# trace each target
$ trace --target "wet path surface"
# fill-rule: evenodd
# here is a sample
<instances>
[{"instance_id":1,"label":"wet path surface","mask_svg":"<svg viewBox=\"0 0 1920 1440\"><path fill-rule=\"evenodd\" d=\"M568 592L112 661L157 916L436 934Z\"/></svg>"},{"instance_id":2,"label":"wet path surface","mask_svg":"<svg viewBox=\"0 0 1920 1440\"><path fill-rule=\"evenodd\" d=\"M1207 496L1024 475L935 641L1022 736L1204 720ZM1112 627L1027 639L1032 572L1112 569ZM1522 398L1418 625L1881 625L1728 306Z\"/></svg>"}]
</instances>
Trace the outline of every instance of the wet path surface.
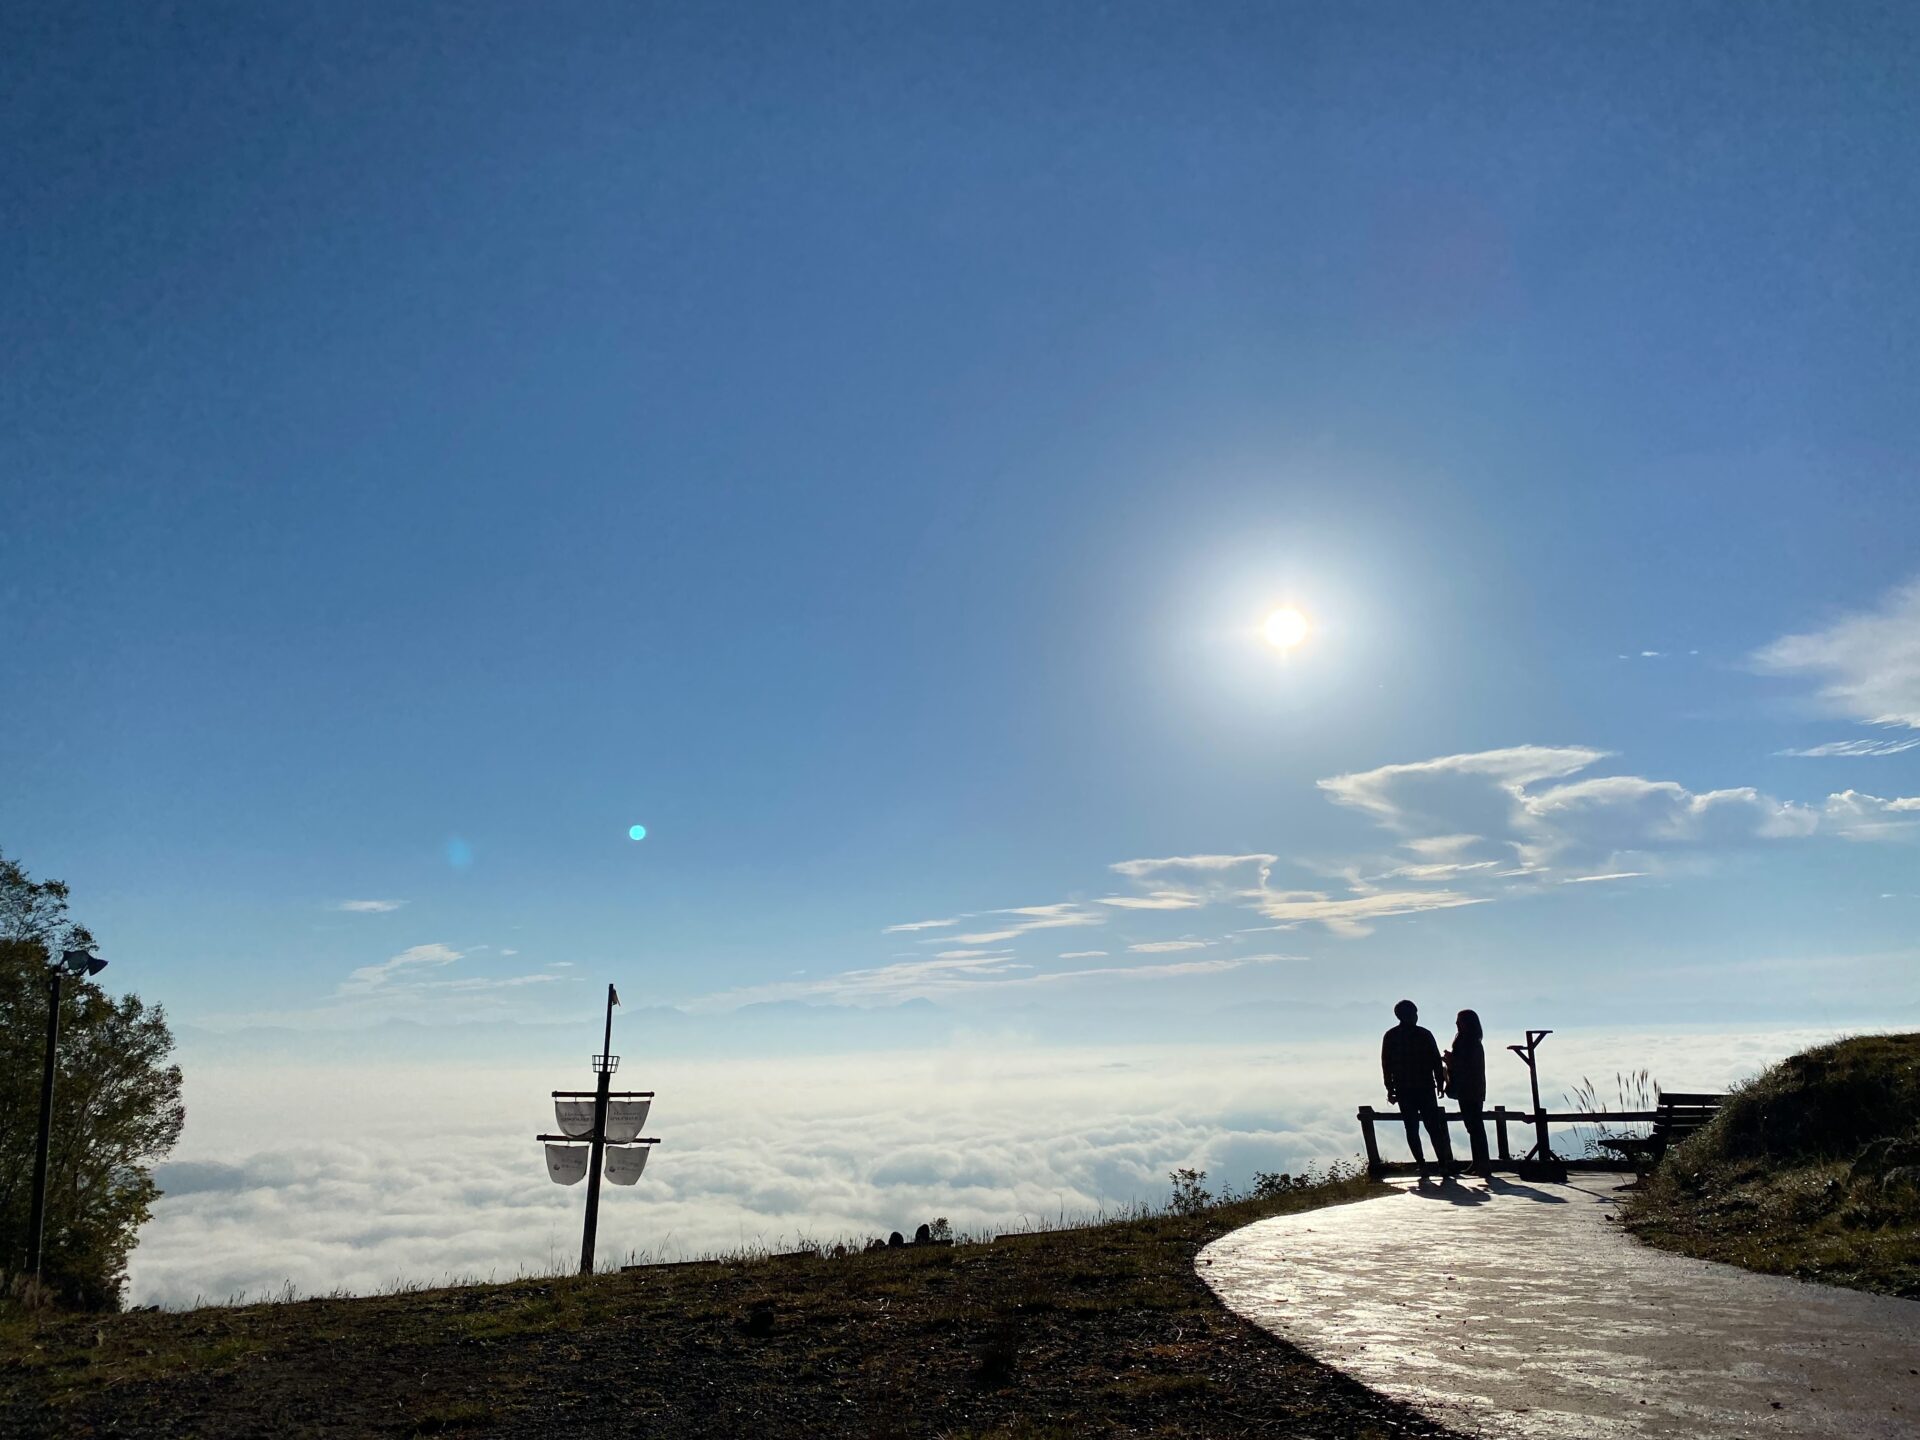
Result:
<instances>
[{"instance_id":1,"label":"wet path surface","mask_svg":"<svg viewBox=\"0 0 1920 1440\"><path fill-rule=\"evenodd\" d=\"M1467 1433L1493 1437L1816 1437L1822 1440L1920 1437L1920 1303L1754 1274L1643 1247L1612 1223L1624 1177L1580 1176L1568 1185L1471 1180L1257 1223L1213 1242L1198 1257L1199 1273L1230 1308L1364 1383Z\"/></svg>"}]
</instances>

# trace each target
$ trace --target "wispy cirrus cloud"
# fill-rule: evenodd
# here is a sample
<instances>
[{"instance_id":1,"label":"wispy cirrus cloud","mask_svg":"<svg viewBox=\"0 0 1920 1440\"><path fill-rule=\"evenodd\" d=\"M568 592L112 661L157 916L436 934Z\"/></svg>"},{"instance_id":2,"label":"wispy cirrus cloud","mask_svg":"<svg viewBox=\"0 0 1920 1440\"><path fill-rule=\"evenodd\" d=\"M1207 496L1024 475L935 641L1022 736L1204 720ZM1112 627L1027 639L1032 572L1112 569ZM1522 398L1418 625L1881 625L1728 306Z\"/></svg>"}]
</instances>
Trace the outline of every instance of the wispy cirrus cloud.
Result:
<instances>
[{"instance_id":1,"label":"wispy cirrus cloud","mask_svg":"<svg viewBox=\"0 0 1920 1440\"><path fill-rule=\"evenodd\" d=\"M1110 978L1134 982L1226 973L1244 968L1283 962L1305 960L1304 956L1277 953L1227 957L1146 965L1100 967L1074 971L1044 973L1007 983L1037 986L1062 981Z\"/></svg>"},{"instance_id":2,"label":"wispy cirrus cloud","mask_svg":"<svg viewBox=\"0 0 1920 1440\"><path fill-rule=\"evenodd\" d=\"M1920 581L1919 577L1891 591L1876 607L1845 615L1822 629L1783 636L1752 655L1754 666L1767 674L1809 677L1818 683L1820 699L1830 710L1867 724L1920 729Z\"/></svg>"},{"instance_id":3,"label":"wispy cirrus cloud","mask_svg":"<svg viewBox=\"0 0 1920 1440\"><path fill-rule=\"evenodd\" d=\"M337 911L349 913L388 913L398 910L406 904L405 900L391 899L349 899L336 902L331 908Z\"/></svg>"},{"instance_id":4,"label":"wispy cirrus cloud","mask_svg":"<svg viewBox=\"0 0 1920 1440\"><path fill-rule=\"evenodd\" d=\"M1470 895L1450 890L1382 891L1337 897L1322 891L1275 891L1255 905L1262 914L1290 926L1312 921L1339 935L1357 937L1371 933L1372 923L1381 919L1485 903L1491 897Z\"/></svg>"},{"instance_id":5,"label":"wispy cirrus cloud","mask_svg":"<svg viewBox=\"0 0 1920 1440\"><path fill-rule=\"evenodd\" d=\"M383 988L402 977L410 977L419 971L435 969L456 963L463 958L463 953L443 943L436 942L413 946L377 964L361 967L352 971L339 987L339 994L366 993Z\"/></svg>"},{"instance_id":6,"label":"wispy cirrus cloud","mask_svg":"<svg viewBox=\"0 0 1920 1440\"><path fill-rule=\"evenodd\" d=\"M1124 860L1108 866L1110 870L1142 887L1146 894L1102 896L1098 903L1119 909L1142 911L1194 909L1226 900L1242 898L1263 888L1277 857L1266 853L1209 853L1192 855Z\"/></svg>"},{"instance_id":7,"label":"wispy cirrus cloud","mask_svg":"<svg viewBox=\"0 0 1920 1440\"><path fill-rule=\"evenodd\" d=\"M808 980L794 980L740 988L700 997L687 1005L693 1011L732 1010L749 1004L794 1001L874 1007L921 999L950 1001L1099 980L1135 982L1222 973L1301 957L1289 955L1261 954L1155 964L1121 965L1053 970L1016 962L1006 953L985 957L934 958L852 970ZM1104 956L1104 952L1078 952L1069 958Z\"/></svg>"},{"instance_id":8,"label":"wispy cirrus cloud","mask_svg":"<svg viewBox=\"0 0 1920 1440\"><path fill-rule=\"evenodd\" d=\"M732 1010L746 1005L795 1001L862 1006L892 1005L908 999L941 997L969 981L1025 968L1005 953L994 954L967 953L899 961L887 965L857 968L827 975L747 986L701 996L689 1002L687 1008L694 1011Z\"/></svg>"},{"instance_id":9,"label":"wispy cirrus cloud","mask_svg":"<svg viewBox=\"0 0 1920 1440\"><path fill-rule=\"evenodd\" d=\"M1408 880L1424 882L1451 878L1500 868L1501 862L1494 860L1479 861L1423 862L1397 866L1364 878L1369 885L1391 880Z\"/></svg>"},{"instance_id":10,"label":"wispy cirrus cloud","mask_svg":"<svg viewBox=\"0 0 1920 1440\"><path fill-rule=\"evenodd\" d=\"M951 917L896 924L885 927L882 932L886 934L910 932L950 927L958 923L960 917Z\"/></svg>"},{"instance_id":11,"label":"wispy cirrus cloud","mask_svg":"<svg viewBox=\"0 0 1920 1440\"><path fill-rule=\"evenodd\" d=\"M1171 875L1199 875L1234 871L1250 864L1269 866L1276 862L1277 856L1261 853L1242 854L1205 854L1159 858L1137 859L1117 862L1109 866L1112 871L1131 879L1140 880Z\"/></svg>"},{"instance_id":12,"label":"wispy cirrus cloud","mask_svg":"<svg viewBox=\"0 0 1920 1440\"><path fill-rule=\"evenodd\" d=\"M1920 747L1920 738L1903 738L1899 739L1862 739L1828 742L1804 748L1780 750L1774 753L1779 756L1805 758L1868 757L1893 755Z\"/></svg>"},{"instance_id":13,"label":"wispy cirrus cloud","mask_svg":"<svg viewBox=\"0 0 1920 1440\"><path fill-rule=\"evenodd\" d=\"M1071 902L1060 902L1046 905L1019 907L983 912L989 915L1014 917L1001 927L950 937L963 945L990 945L1012 940L1034 931L1100 925L1106 922L1106 915ZM923 943L942 943L947 937L940 937L940 941Z\"/></svg>"},{"instance_id":14,"label":"wispy cirrus cloud","mask_svg":"<svg viewBox=\"0 0 1920 1440\"><path fill-rule=\"evenodd\" d=\"M465 976L447 979L423 978L488 948L481 945L462 951L440 942L412 946L382 962L354 969L336 989L335 999L364 1000L373 997L393 999L428 995L473 995L489 991L520 989L525 986L556 982L563 977L549 972L499 977Z\"/></svg>"},{"instance_id":15,"label":"wispy cirrus cloud","mask_svg":"<svg viewBox=\"0 0 1920 1440\"><path fill-rule=\"evenodd\" d=\"M1662 873L1662 856L1683 849L1709 856L1729 848L1798 840L1817 835L1859 842L1900 841L1920 835L1920 798L1888 799L1849 789L1814 803L1780 799L1747 786L1697 792L1674 780L1591 773L1610 753L1589 746L1525 745L1388 765L1326 778L1318 786L1335 803L1362 813L1395 836L1399 855L1370 862L1303 862L1303 867L1342 882L1346 893L1324 887L1284 889L1272 884L1270 856L1213 857L1209 868L1228 875L1234 862L1260 865L1259 873L1209 895L1244 903L1284 928L1314 923L1342 936L1364 936L1379 920L1476 905L1558 884L1624 880ZM1156 877L1169 862L1139 862L1138 874Z\"/></svg>"},{"instance_id":16,"label":"wispy cirrus cloud","mask_svg":"<svg viewBox=\"0 0 1920 1440\"><path fill-rule=\"evenodd\" d=\"M1676 780L1594 772L1612 753L1592 746L1530 744L1402 762L1331 776L1316 783L1327 800L1365 816L1393 837L1390 853L1342 860L1296 857L1291 863L1323 884L1276 883L1281 857L1269 851L1220 851L1122 860L1107 867L1137 890L1080 901L977 912L1004 920L990 929L920 939L922 945L946 944L938 963L976 968L944 971L914 960L807 983L807 994L896 996L1048 984L1067 976L1142 972L1139 966L1063 971L1015 965L1019 942L1035 931L1081 926L1143 924L1160 912L1180 913L1187 933L1169 937L1119 935L1128 956L1194 951L1233 943L1238 935L1315 926L1340 937L1363 937L1384 921L1547 893L1554 887L1618 882L1682 872L1670 853L1687 849L1707 858L1726 849L1824 837L1881 843L1920 837L1920 797L1887 798L1848 789L1815 802L1780 799L1749 786L1696 791ZM1217 934L1194 933L1191 915L1218 905L1252 911L1271 923ZM1166 972L1198 974L1243 963L1221 958ZM1058 952L1058 961L1107 958L1108 949Z\"/></svg>"},{"instance_id":17,"label":"wispy cirrus cloud","mask_svg":"<svg viewBox=\"0 0 1920 1440\"><path fill-rule=\"evenodd\" d=\"M1611 754L1594 746L1525 745L1397 763L1329 777L1317 785L1333 803L1358 811L1395 835L1398 854L1366 862L1299 860L1302 868L1340 882L1344 889L1277 885L1278 855L1264 851L1201 853L1116 861L1108 869L1139 887L1141 893L1098 897L1096 905L1143 917L1157 911L1192 912L1219 905L1251 909L1282 930L1313 924L1342 937L1365 936L1381 921L1473 906L1562 884L1641 878L1658 872L1660 853L1690 846L1701 851L1823 834L1851 840L1896 840L1920 830L1920 803L1847 791L1815 804L1777 799L1749 786L1697 792L1676 781L1589 773ZM969 946L1014 943L1029 929L1044 925L1097 923L1097 909L1063 904L992 913L1023 916L1021 923L957 937ZM1129 940L1129 954L1204 948L1216 940L1192 935Z\"/></svg>"}]
</instances>

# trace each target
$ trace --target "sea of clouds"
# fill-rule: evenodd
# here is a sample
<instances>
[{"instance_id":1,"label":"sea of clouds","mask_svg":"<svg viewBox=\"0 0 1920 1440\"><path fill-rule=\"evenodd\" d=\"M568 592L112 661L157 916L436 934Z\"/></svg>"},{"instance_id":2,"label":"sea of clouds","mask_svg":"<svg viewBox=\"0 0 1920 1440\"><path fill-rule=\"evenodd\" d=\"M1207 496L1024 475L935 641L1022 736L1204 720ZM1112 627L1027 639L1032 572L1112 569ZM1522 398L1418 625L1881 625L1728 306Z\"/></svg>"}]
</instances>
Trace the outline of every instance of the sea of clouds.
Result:
<instances>
[{"instance_id":1,"label":"sea of clouds","mask_svg":"<svg viewBox=\"0 0 1920 1440\"><path fill-rule=\"evenodd\" d=\"M1194 1166L1241 1187L1259 1170L1295 1171L1357 1154L1356 1105L1381 1102L1375 1045L1363 1039L1268 1045L1053 1048L984 1040L902 1052L748 1059L663 1059L619 1076L622 1088L658 1090L649 1130L663 1139L639 1185L602 1191L599 1265L907 1231L940 1215L966 1230L1033 1224L1166 1198L1171 1168ZM132 1260L129 1303L178 1307L283 1293L374 1292L397 1285L568 1271L577 1265L584 1187L550 1183L535 1133L553 1129L550 1090L587 1088L586 1068L382 1061L286 1063L186 1054L189 1125L177 1154L156 1173L165 1192ZM1610 1097L1616 1072L1646 1066L1672 1089L1722 1087L1835 1031L1565 1032L1542 1048L1545 1098L1553 1106L1585 1076ZM1492 1052L1493 1103L1526 1104L1525 1068Z\"/></svg>"}]
</instances>

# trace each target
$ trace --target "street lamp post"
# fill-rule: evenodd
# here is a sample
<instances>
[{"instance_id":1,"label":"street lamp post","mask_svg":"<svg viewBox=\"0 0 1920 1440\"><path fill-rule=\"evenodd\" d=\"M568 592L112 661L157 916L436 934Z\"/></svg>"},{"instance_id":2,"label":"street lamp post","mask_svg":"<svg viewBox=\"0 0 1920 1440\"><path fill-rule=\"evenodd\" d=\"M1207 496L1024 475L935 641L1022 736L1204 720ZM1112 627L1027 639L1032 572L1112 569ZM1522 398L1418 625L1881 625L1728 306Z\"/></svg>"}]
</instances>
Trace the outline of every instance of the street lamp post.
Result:
<instances>
[{"instance_id":1,"label":"street lamp post","mask_svg":"<svg viewBox=\"0 0 1920 1440\"><path fill-rule=\"evenodd\" d=\"M584 1179L588 1182L580 1267L582 1274L593 1273L602 1174L616 1185L632 1185L638 1180L657 1137L641 1136L654 1096L652 1091L612 1092L609 1084L621 1058L610 1053L612 1011L620 1002L612 984L608 988L602 1051L592 1058L597 1081L595 1092L552 1091L560 1133L535 1136L546 1145L549 1175L556 1183L572 1184Z\"/></svg>"},{"instance_id":2,"label":"street lamp post","mask_svg":"<svg viewBox=\"0 0 1920 1440\"><path fill-rule=\"evenodd\" d=\"M614 986L609 984L602 1052L593 1058L597 1080L582 1247L581 1273L593 1274L599 1202L611 1076L618 1064L618 1057L611 1054L610 1047L612 1013L617 997Z\"/></svg>"},{"instance_id":3,"label":"street lamp post","mask_svg":"<svg viewBox=\"0 0 1920 1440\"><path fill-rule=\"evenodd\" d=\"M49 967L49 1011L28 1238L28 1265L36 1282L41 1275L46 1201L46 1188L55 1084L61 1006L64 982L69 977L79 979L98 974L108 964L85 949L64 950L58 963Z\"/></svg>"}]
</instances>

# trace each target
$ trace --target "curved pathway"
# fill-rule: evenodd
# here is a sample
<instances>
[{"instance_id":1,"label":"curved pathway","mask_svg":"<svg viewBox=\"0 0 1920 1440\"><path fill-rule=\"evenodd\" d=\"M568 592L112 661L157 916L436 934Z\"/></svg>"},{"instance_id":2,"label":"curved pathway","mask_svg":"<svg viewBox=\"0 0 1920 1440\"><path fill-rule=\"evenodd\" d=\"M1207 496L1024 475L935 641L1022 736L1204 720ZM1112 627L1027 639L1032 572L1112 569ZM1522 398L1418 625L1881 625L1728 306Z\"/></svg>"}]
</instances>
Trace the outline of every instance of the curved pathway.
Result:
<instances>
[{"instance_id":1,"label":"curved pathway","mask_svg":"<svg viewBox=\"0 0 1920 1440\"><path fill-rule=\"evenodd\" d=\"M1374 1388L1466 1433L1523 1440L1583 1437L1708 1437L1890 1440L1920 1437L1920 1303L1765 1276L1643 1247L1612 1223L1621 1176L1587 1175L1563 1185L1470 1180L1256 1223L1213 1242L1198 1256L1197 1271L1229 1308Z\"/></svg>"}]
</instances>

